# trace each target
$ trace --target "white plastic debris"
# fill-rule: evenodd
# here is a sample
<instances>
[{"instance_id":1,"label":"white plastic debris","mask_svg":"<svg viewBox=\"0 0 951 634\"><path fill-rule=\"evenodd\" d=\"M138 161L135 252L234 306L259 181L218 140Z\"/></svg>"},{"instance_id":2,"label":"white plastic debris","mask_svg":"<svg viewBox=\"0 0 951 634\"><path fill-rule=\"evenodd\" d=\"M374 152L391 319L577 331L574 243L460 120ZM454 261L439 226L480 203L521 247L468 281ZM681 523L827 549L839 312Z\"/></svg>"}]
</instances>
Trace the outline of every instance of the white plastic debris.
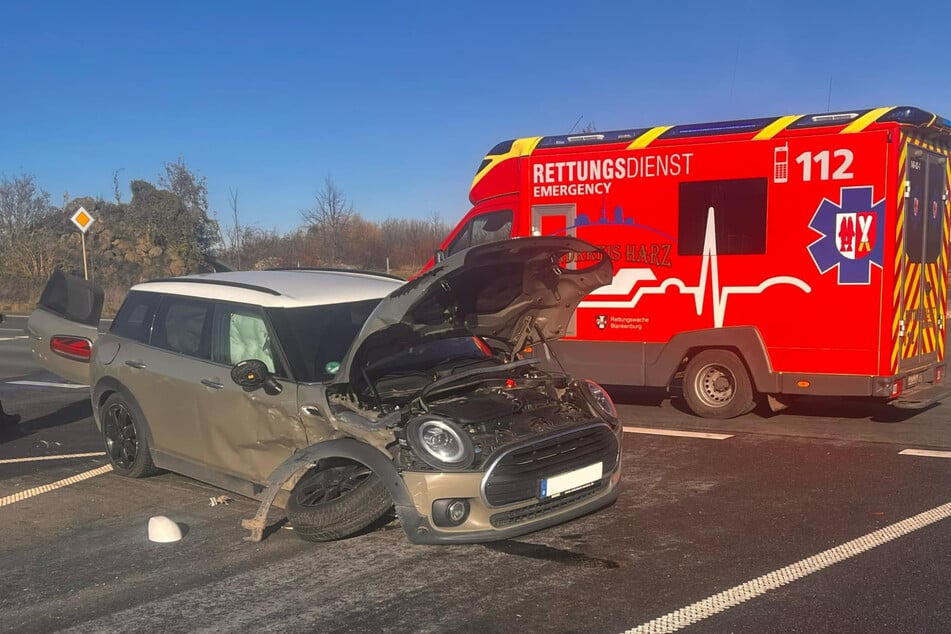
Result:
<instances>
[{"instance_id":1,"label":"white plastic debris","mask_svg":"<svg viewBox=\"0 0 951 634\"><path fill-rule=\"evenodd\" d=\"M231 498L225 495L214 497L210 497L209 499L210 501L208 505L214 507L218 505L228 505L232 500Z\"/></svg>"},{"instance_id":2,"label":"white plastic debris","mask_svg":"<svg viewBox=\"0 0 951 634\"><path fill-rule=\"evenodd\" d=\"M162 543L167 543L181 540L182 536L181 530L177 523L164 516L155 516L150 518L148 529L149 540L153 542Z\"/></svg>"}]
</instances>

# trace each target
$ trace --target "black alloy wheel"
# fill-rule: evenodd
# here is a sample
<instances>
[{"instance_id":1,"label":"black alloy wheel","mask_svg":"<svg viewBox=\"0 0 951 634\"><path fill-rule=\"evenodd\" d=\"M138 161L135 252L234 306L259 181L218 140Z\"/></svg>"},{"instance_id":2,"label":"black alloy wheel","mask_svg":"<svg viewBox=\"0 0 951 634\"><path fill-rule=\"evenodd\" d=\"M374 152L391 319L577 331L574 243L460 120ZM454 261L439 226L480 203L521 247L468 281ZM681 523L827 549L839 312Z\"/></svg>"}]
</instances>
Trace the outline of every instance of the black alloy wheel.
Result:
<instances>
[{"instance_id":1,"label":"black alloy wheel","mask_svg":"<svg viewBox=\"0 0 951 634\"><path fill-rule=\"evenodd\" d=\"M135 402L120 393L114 393L108 397L100 410L100 417L104 442L114 472L125 477L138 478L154 475L160 471L153 463L145 430L145 420Z\"/></svg>"},{"instance_id":2,"label":"black alloy wheel","mask_svg":"<svg viewBox=\"0 0 951 634\"><path fill-rule=\"evenodd\" d=\"M133 417L123 402L113 402L107 410L103 423L103 430L107 451L115 467L123 469L131 469L137 457L139 443Z\"/></svg>"},{"instance_id":3,"label":"black alloy wheel","mask_svg":"<svg viewBox=\"0 0 951 634\"><path fill-rule=\"evenodd\" d=\"M371 469L353 462L320 470L313 470L304 476L295 488L294 494L295 500L301 507L312 508L342 497L356 489L364 482L374 474Z\"/></svg>"}]
</instances>

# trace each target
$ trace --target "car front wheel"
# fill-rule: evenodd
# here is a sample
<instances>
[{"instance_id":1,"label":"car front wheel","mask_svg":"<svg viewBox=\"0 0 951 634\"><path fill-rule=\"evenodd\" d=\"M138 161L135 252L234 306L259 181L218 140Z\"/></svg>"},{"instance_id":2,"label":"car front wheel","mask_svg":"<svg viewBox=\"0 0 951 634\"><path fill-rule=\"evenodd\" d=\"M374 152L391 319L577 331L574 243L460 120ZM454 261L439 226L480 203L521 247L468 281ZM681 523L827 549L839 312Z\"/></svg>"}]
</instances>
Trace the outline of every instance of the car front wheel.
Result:
<instances>
[{"instance_id":1,"label":"car front wheel","mask_svg":"<svg viewBox=\"0 0 951 634\"><path fill-rule=\"evenodd\" d=\"M298 536L306 541L319 542L340 539L361 531L382 517L393 505L383 482L371 469L357 462L340 459L326 459L310 470L300 479L289 496L286 508L288 519Z\"/></svg>"}]
</instances>

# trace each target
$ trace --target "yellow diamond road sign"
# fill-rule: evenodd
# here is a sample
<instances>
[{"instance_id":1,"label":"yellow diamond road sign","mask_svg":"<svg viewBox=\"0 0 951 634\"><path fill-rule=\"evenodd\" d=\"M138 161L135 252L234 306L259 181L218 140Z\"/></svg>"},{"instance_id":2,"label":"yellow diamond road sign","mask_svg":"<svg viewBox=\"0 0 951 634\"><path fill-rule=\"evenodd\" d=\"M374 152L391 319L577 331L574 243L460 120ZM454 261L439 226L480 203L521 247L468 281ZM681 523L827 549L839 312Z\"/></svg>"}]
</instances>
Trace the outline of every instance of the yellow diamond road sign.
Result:
<instances>
[{"instance_id":1,"label":"yellow diamond road sign","mask_svg":"<svg viewBox=\"0 0 951 634\"><path fill-rule=\"evenodd\" d=\"M70 219L84 234L95 220L82 206L73 215Z\"/></svg>"}]
</instances>

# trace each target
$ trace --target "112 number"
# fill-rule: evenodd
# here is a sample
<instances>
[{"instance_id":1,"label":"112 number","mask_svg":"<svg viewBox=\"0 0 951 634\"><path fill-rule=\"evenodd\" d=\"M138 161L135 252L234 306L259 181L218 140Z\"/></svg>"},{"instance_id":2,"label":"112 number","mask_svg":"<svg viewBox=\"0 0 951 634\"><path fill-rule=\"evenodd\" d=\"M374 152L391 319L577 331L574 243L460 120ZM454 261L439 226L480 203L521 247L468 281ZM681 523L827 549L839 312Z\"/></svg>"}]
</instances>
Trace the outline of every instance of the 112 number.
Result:
<instances>
[{"instance_id":1,"label":"112 number","mask_svg":"<svg viewBox=\"0 0 951 634\"><path fill-rule=\"evenodd\" d=\"M846 149L838 149L833 151L824 150L814 154L808 151L802 153L795 158L796 163L802 166L803 181L811 181L813 177L813 164L818 165L818 180L829 180L833 161L838 161L831 175L831 180L846 180L854 178L854 174L850 170L854 158L853 151Z\"/></svg>"}]
</instances>

